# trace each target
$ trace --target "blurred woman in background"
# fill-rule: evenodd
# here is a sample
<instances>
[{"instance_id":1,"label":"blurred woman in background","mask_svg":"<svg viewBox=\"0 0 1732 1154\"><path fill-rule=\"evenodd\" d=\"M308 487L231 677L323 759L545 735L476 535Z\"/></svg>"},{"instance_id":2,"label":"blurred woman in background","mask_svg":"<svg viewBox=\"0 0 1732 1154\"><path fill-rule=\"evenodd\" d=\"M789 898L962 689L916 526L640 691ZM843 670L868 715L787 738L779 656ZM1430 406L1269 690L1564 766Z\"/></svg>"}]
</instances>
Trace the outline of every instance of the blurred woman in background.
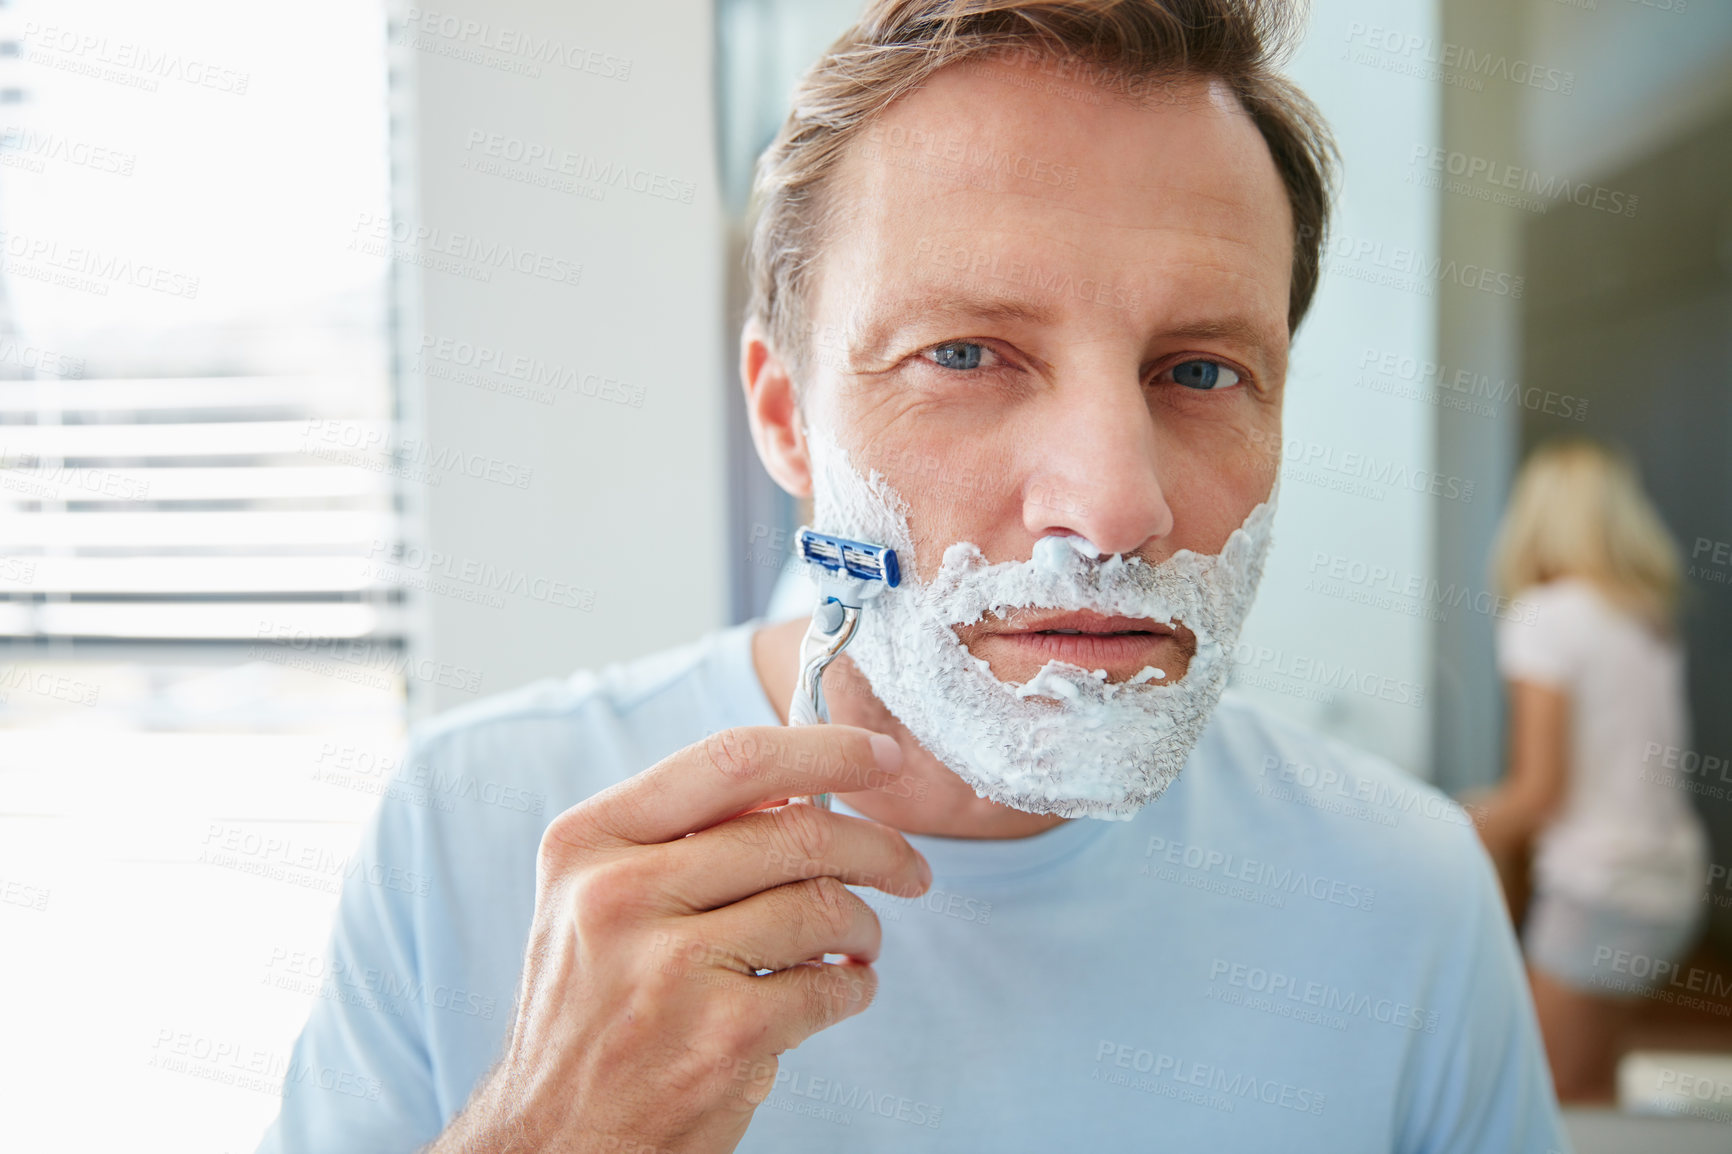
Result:
<instances>
[{"instance_id":1,"label":"blurred woman in background","mask_svg":"<svg viewBox=\"0 0 1732 1154\"><path fill-rule=\"evenodd\" d=\"M1493 564L1498 592L1519 603L1498 623L1497 657L1508 692L1509 762L1504 783L1480 800L1475 817L1519 917L1520 896L1509 893L1509 878L1521 876L1531 846L1532 895L1521 931L1536 1007L1560 1099L1603 1102L1612 1096L1620 1035L1641 995L1656 985L1655 962L1675 962L1688 951L1700 927L1708 839L1690 802L1648 758L1653 748L1689 746L1684 661L1674 622L1680 579L1677 549L1625 459L1593 441L1571 440L1538 448L1523 466L1499 532Z\"/></svg>"}]
</instances>

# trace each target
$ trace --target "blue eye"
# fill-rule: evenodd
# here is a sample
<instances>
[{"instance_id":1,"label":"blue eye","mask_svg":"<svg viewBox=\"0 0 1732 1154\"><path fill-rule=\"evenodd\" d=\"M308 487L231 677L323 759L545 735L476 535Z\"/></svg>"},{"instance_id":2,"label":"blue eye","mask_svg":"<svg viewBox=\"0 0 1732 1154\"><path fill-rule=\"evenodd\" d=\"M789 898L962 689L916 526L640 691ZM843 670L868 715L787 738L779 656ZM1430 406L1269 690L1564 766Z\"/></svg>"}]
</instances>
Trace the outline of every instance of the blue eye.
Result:
<instances>
[{"instance_id":1,"label":"blue eye","mask_svg":"<svg viewBox=\"0 0 1732 1154\"><path fill-rule=\"evenodd\" d=\"M972 370L980 367L984 357L989 350L977 342L965 341L953 341L935 346L927 351L931 361L941 367L961 371Z\"/></svg>"},{"instance_id":2,"label":"blue eye","mask_svg":"<svg viewBox=\"0 0 1732 1154\"><path fill-rule=\"evenodd\" d=\"M1196 390L1210 390L1229 388L1241 379L1235 371L1216 362L1204 360L1191 360L1176 365L1169 371L1176 383Z\"/></svg>"}]
</instances>

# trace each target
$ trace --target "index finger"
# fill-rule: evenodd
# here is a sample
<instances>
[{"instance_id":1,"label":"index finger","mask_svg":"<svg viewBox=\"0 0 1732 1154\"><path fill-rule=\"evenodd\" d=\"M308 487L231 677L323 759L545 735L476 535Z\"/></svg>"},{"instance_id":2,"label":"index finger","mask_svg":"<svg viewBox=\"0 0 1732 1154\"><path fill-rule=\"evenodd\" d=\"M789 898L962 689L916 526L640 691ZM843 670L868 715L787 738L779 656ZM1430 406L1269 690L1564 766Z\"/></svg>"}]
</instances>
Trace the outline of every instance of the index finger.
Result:
<instances>
[{"instance_id":1,"label":"index finger","mask_svg":"<svg viewBox=\"0 0 1732 1154\"><path fill-rule=\"evenodd\" d=\"M561 831L568 841L574 832L586 840L617 844L651 844L671 841L752 810L765 802L810 794L878 789L907 797L914 796L914 778L901 772L902 752L893 738L853 726L828 724L793 727L772 726L728 728L673 754L648 769L593 796L567 813L581 831Z\"/></svg>"}]
</instances>

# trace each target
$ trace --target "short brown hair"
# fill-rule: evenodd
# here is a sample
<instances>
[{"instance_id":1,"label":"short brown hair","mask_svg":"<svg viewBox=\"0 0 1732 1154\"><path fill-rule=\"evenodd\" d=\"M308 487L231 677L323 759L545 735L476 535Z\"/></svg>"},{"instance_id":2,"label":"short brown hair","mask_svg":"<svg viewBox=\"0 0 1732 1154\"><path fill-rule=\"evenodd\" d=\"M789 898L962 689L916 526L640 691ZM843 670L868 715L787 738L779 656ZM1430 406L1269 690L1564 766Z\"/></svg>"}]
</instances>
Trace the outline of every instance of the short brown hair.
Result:
<instances>
[{"instance_id":1,"label":"short brown hair","mask_svg":"<svg viewBox=\"0 0 1732 1154\"><path fill-rule=\"evenodd\" d=\"M871 0L860 19L808 70L797 87L788 118L758 162L754 190L758 214L746 255L751 292L749 310L798 373L806 363L806 309L811 271L819 255L826 224L826 185L850 143L876 115L941 68L974 57L1035 54L1083 63L1086 77L1132 100L1151 82L1200 76L1220 78L1230 86L1260 130L1286 188L1295 230L1288 331L1295 330L1315 294L1337 155L1329 130L1312 102L1275 71L1303 22L1304 6L1296 0Z\"/></svg>"}]
</instances>

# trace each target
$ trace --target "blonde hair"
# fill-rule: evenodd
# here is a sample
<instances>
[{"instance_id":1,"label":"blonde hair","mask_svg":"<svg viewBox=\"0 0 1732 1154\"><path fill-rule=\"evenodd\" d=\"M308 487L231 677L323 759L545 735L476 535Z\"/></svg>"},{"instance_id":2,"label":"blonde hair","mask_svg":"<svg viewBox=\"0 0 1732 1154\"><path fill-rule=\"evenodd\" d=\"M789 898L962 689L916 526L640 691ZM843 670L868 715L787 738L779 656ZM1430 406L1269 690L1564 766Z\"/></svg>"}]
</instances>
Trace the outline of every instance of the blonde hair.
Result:
<instances>
[{"instance_id":1,"label":"blonde hair","mask_svg":"<svg viewBox=\"0 0 1732 1154\"><path fill-rule=\"evenodd\" d=\"M1152 82L1192 76L1218 77L1229 84L1263 136L1286 188L1294 224L1294 254L1290 285L1289 330L1295 330L1315 294L1337 153L1325 122L1308 99L1274 70L1302 25L1305 7L1301 0L870 0L859 20L802 77L783 127L759 160L753 189L758 215L746 255L751 291L749 311L796 369L806 364L806 300L810 277L825 236L828 182L850 144L880 112L943 67L986 55L1059 59L1110 93L1133 101L1148 93Z\"/></svg>"},{"instance_id":2,"label":"blonde hair","mask_svg":"<svg viewBox=\"0 0 1732 1154\"><path fill-rule=\"evenodd\" d=\"M1610 600L1665 636L1673 633L1681 582L1679 549L1644 492L1633 466L1621 453L1590 439L1574 438L1544 444L1531 453L1520 472L1499 530L1493 556L1493 575L1501 596L1514 598L1524 589L1566 577L1588 579Z\"/></svg>"}]
</instances>

